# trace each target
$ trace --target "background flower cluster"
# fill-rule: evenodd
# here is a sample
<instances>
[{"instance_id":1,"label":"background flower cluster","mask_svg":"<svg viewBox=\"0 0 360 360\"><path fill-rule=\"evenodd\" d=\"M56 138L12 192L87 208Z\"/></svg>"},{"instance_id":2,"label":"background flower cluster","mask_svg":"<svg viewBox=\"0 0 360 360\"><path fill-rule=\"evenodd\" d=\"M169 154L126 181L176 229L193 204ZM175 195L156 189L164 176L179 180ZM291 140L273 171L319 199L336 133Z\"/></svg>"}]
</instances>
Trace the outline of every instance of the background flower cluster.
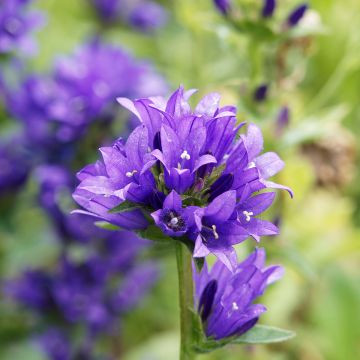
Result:
<instances>
[{"instance_id":1,"label":"background flower cluster","mask_svg":"<svg viewBox=\"0 0 360 360\"><path fill-rule=\"evenodd\" d=\"M145 355L158 359L176 359L178 340L177 281L172 249L164 244L147 242L126 231L116 233L101 219L93 219L81 213L70 214L77 206L70 196L79 184L75 172L99 158L98 148L110 149L116 139L121 144L139 123L135 115L117 105L116 98L142 98L160 95L166 98L182 83L185 89L201 89L188 100L192 110L206 93L222 93L221 107L230 104L237 105L237 121L248 123L240 131L243 137L260 127L263 133L265 151L275 151L287 165L271 181L289 186L296 194L292 201L285 191L279 191L270 210L257 214L247 206L241 209L245 226L249 217L280 229L278 237L263 237L261 245L267 252L267 264L281 263L287 270L282 279L258 300L269 309L262 317L263 322L295 330L299 336L289 342L277 346L229 347L205 356L210 359L235 359L241 357L256 359L354 359L359 357L359 253L360 195L358 167L359 107L358 96L360 43L358 33L360 8L357 1L315 0L305 3L297 0L252 2L237 0L220 1L90 0L75 1L5 0L0 3L0 301L0 359L55 359L138 359ZM229 290L237 288L251 266L256 265L257 282L251 297L261 296L264 286L278 278L278 268L264 268L262 248L253 253L254 243L247 241L235 247L239 260L247 259L233 275L211 255L209 268L197 278L196 303L209 335L220 338L231 333L219 320L224 308L230 314L240 308L249 315L242 325L245 330L254 315L264 311L259 303L253 308L245 301L241 303L227 294ZM173 236L174 227L169 227L169 209L153 206L156 199L151 199L153 218L168 235ZM210 201L230 190L231 177L224 172L221 184L214 184ZM159 137L154 130L152 149L160 159ZM221 272L226 289L218 289L217 272ZM179 155L192 161L190 150L181 148ZM173 159L164 159L164 165L174 172ZM172 188L181 196L188 190L177 185ZM163 109L159 98L151 100Z\"/></svg>"}]
</instances>

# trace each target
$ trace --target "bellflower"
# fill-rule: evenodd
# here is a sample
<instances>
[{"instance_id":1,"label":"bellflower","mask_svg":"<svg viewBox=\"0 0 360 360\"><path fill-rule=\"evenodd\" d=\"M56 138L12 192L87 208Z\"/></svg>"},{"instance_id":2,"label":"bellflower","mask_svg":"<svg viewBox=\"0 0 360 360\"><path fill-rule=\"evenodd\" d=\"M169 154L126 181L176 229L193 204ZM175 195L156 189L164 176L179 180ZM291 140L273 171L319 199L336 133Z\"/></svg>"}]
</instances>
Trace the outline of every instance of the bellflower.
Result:
<instances>
[{"instance_id":1,"label":"bellflower","mask_svg":"<svg viewBox=\"0 0 360 360\"><path fill-rule=\"evenodd\" d=\"M263 102L267 97L269 88L268 84L263 84L259 86L255 89L253 96L254 100L258 102Z\"/></svg>"},{"instance_id":2,"label":"bellflower","mask_svg":"<svg viewBox=\"0 0 360 360\"><path fill-rule=\"evenodd\" d=\"M286 127L289 125L291 113L290 109L288 106L285 106L281 107L278 113L276 120L276 125L275 134L280 137Z\"/></svg>"},{"instance_id":3,"label":"bellflower","mask_svg":"<svg viewBox=\"0 0 360 360\"><path fill-rule=\"evenodd\" d=\"M70 195L75 186L75 180L69 170L60 165L41 165L34 170L35 179L39 186L39 192L38 199L41 206L45 211L47 215L53 223L60 240L66 242L72 241L87 242L97 238L109 237L109 232L101 229L95 226L91 218L80 214L70 214L70 211L75 207Z\"/></svg>"},{"instance_id":4,"label":"bellflower","mask_svg":"<svg viewBox=\"0 0 360 360\"><path fill-rule=\"evenodd\" d=\"M25 0L7 0L1 2L0 7L0 54L7 53L18 50L25 55L32 55L36 49L36 45L32 37L32 31L42 25L44 18L39 12L31 11L28 8L29 1Z\"/></svg>"},{"instance_id":5,"label":"bellflower","mask_svg":"<svg viewBox=\"0 0 360 360\"><path fill-rule=\"evenodd\" d=\"M272 16L275 10L276 6L276 0L263 0L263 5L261 13L263 18L268 18Z\"/></svg>"},{"instance_id":6,"label":"bellflower","mask_svg":"<svg viewBox=\"0 0 360 360\"><path fill-rule=\"evenodd\" d=\"M289 27L293 27L296 26L303 17L308 8L308 4L304 3L295 8L288 16L287 20L287 24Z\"/></svg>"},{"instance_id":7,"label":"bellflower","mask_svg":"<svg viewBox=\"0 0 360 360\"><path fill-rule=\"evenodd\" d=\"M26 180L31 167L31 163L25 144L25 138L21 133L14 136L0 139L0 196L11 190L17 190ZM15 146L12 144L18 144Z\"/></svg>"},{"instance_id":8,"label":"bellflower","mask_svg":"<svg viewBox=\"0 0 360 360\"><path fill-rule=\"evenodd\" d=\"M196 287L195 298L195 303L202 321L206 336L218 340L229 337L241 335L252 328L257 322L261 314L265 312L266 308L260 304L254 304L254 301L263 294L267 286L282 277L283 270L281 266L276 266L264 267L265 259L265 253L264 249L256 249L247 259L237 265L233 273L228 270L220 261L216 262L210 271L208 271L206 264L200 273L194 272L194 278Z\"/></svg>"},{"instance_id":9,"label":"bellflower","mask_svg":"<svg viewBox=\"0 0 360 360\"><path fill-rule=\"evenodd\" d=\"M60 58L56 63L53 73L48 75L32 75L24 79L18 86L13 89L9 86L5 86L4 90L5 104L9 112L16 118L23 122L28 137L35 148L47 148L47 161L61 160L71 154L71 147L60 146L64 143L73 142L85 134L90 124L96 121L106 122L112 120L115 114L113 101L118 96L148 96L165 92L167 87L164 81L149 64L136 60L120 48L102 43L98 38L81 47L72 55ZM39 150L40 154L45 152Z\"/></svg>"},{"instance_id":10,"label":"bellflower","mask_svg":"<svg viewBox=\"0 0 360 360\"><path fill-rule=\"evenodd\" d=\"M167 18L167 14L163 7L156 3L152 1L140 1L132 10L130 14L129 21L132 26L139 29L145 32L150 32L157 29L162 27L166 24Z\"/></svg>"},{"instance_id":11,"label":"bellflower","mask_svg":"<svg viewBox=\"0 0 360 360\"><path fill-rule=\"evenodd\" d=\"M136 29L146 32L150 32L165 25L167 18L167 14L164 8L159 4L153 1L143 0L104 0L106 1L98 0L90 0L91 4L92 4L101 20L107 22L115 22L120 21L131 26Z\"/></svg>"},{"instance_id":12,"label":"bellflower","mask_svg":"<svg viewBox=\"0 0 360 360\"><path fill-rule=\"evenodd\" d=\"M88 350L92 353L93 343L103 335L118 332L119 318L138 305L157 280L159 273L158 267L153 262L146 262L139 265L135 262L144 247L145 241L138 238L132 233L108 231L109 235L102 242L96 254L90 254L77 261L73 260L66 254L62 255L56 268L52 270L39 269L27 270L17 279L8 281L5 285L5 292L15 301L34 313L41 324L45 324L47 329L55 329L44 334L41 340L44 349L51 359L57 359L56 354L75 354ZM66 340L67 336L77 331L80 326L83 330L83 339L75 344L69 342L70 337ZM58 345L64 349L57 349ZM87 343L91 338L91 344Z\"/></svg>"},{"instance_id":13,"label":"bellflower","mask_svg":"<svg viewBox=\"0 0 360 360\"><path fill-rule=\"evenodd\" d=\"M232 3L231 5L231 0L215 0L213 1L215 6L222 14L226 16L229 12L231 9Z\"/></svg>"},{"instance_id":14,"label":"bellflower","mask_svg":"<svg viewBox=\"0 0 360 360\"><path fill-rule=\"evenodd\" d=\"M244 124L236 124L236 108L232 106L219 107L220 96L214 93L206 95L192 111L188 101L194 90L186 91L181 87L166 100L161 98L148 98L131 101L122 97L118 101L138 117L140 124L130 135L126 142L120 139L113 146L100 149L103 160L84 168L78 175L81 182L74 193L74 199L85 209L85 213L133 230L145 229L150 223L146 215L151 215L155 223L167 236L190 240L196 257L204 257L211 251L230 268L236 265L236 257L233 245L240 243L250 236L259 242L261 235L277 235L278 229L269 222L256 218L274 201L274 193L257 194L261 190L267 188L283 188L291 193L290 189L268 180L283 168L284 164L277 154L270 152L261 154L263 141L260 129L249 123L247 133L237 136ZM116 212L116 206L124 202L135 204L129 211ZM124 217L131 217L131 222L126 221Z\"/></svg>"}]
</instances>

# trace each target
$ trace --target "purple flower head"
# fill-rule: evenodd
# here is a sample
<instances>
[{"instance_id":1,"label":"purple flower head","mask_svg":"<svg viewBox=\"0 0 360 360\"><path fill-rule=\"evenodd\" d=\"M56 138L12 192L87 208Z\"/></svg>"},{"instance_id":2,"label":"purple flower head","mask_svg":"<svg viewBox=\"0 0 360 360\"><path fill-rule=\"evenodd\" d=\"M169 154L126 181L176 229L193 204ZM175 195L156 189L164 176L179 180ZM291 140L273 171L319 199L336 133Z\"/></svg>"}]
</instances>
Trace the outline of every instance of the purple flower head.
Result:
<instances>
[{"instance_id":1,"label":"purple flower head","mask_svg":"<svg viewBox=\"0 0 360 360\"><path fill-rule=\"evenodd\" d=\"M129 271L126 277L114 293L111 299L111 303L112 309L117 312L124 313L130 311L136 307L155 284L159 277L159 268L153 263L149 262L145 262Z\"/></svg>"},{"instance_id":2,"label":"purple flower head","mask_svg":"<svg viewBox=\"0 0 360 360\"><path fill-rule=\"evenodd\" d=\"M72 56L64 57L58 60L55 69L55 73L54 77L59 85L67 90L77 109L81 111L83 119L78 121L86 122L95 119L103 114L111 104L114 105L114 99L118 96L145 96L154 95L166 91L163 80L153 72L150 66L136 61L122 49L114 46L102 43L99 39L95 39L77 50ZM142 77L148 77L152 76L154 80L151 82L149 87L144 89L142 82ZM65 122L68 121L72 122L75 120L61 119Z\"/></svg>"},{"instance_id":3,"label":"purple flower head","mask_svg":"<svg viewBox=\"0 0 360 360\"><path fill-rule=\"evenodd\" d=\"M261 10L262 17L267 18L272 17L273 13L274 13L276 6L276 0L263 0L263 4L262 11Z\"/></svg>"},{"instance_id":4,"label":"purple flower head","mask_svg":"<svg viewBox=\"0 0 360 360\"><path fill-rule=\"evenodd\" d=\"M98 16L104 21L112 22L118 19L119 16L121 12L120 12L122 4L121 5L122 0L90 0L91 3L97 12Z\"/></svg>"},{"instance_id":5,"label":"purple flower head","mask_svg":"<svg viewBox=\"0 0 360 360\"><path fill-rule=\"evenodd\" d=\"M219 11L224 15L228 15L229 11L230 11L232 6L231 1L232 0L213 0L215 6L218 10Z\"/></svg>"},{"instance_id":6,"label":"purple flower head","mask_svg":"<svg viewBox=\"0 0 360 360\"><path fill-rule=\"evenodd\" d=\"M28 1L16 0L6 0L1 2L0 7L0 53L7 53L18 50L25 55L32 55L36 50L36 45L32 37L32 32L43 24L44 20L42 14L28 10Z\"/></svg>"},{"instance_id":7,"label":"purple flower head","mask_svg":"<svg viewBox=\"0 0 360 360\"><path fill-rule=\"evenodd\" d=\"M57 157L62 157L67 154L58 145L62 143L70 141L77 137L82 130L80 126L82 119L82 115L75 109L71 100L66 90L58 86L54 79L44 76L36 75L32 75L19 82L15 89L6 86L4 90L5 94L5 105L10 113L24 124L27 139L31 144L33 148L41 150L45 148L48 149L47 154L51 151L57 153ZM62 119L72 119L67 123L62 121Z\"/></svg>"},{"instance_id":8,"label":"purple flower head","mask_svg":"<svg viewBox=\"0 0 360 360\"><path fill-rule=\"evenodd\" d=\"M150 32L165 25L167 18L167 14L164 8L160 5L153 1L141 0L90 0L102 21L111 23L120 21L131 26L136 29L146 32Z\"/></svg>"},{"instance_id":9,"label":"purple flower head","mask_svg":"<svg viewBox=\"0 0 360 360\"><path fill-rule=\"evenodd\" d=\"M268 91L269 87L268 84L263 84L259 86L255 89L253 96L254 100L258 102L262 102L267 99Z\"/></svg>"},{"instance_id":10,"label":"purple flower head","mask_svg":"<svg viewBox=\"0 0 360 360\"><path fill-rule=\"evenodd\" d=\"M261 296L268 285L281 278L283 271L282 267L276 266L264 267L265 261L265 253L264 249L256 249L248 258L241 263L237 264L235 271L232 273L218 260L209 272L206 264L200 273L194 273L196 287L195 304L201 317L206 336L217 340L233 336L240 336L254 326L262 313L267 309L262 305L253 303L257 297Z\"/></svg>"},{"instance_id":11,"label":"purple flower head","mask_svg":"<svg viewBox=\"0 0 360 360\"><path fill-rule=\"evenodd\" d=\"M120 48L105 44L96 39L81 47L72 55L58 59L53 74L43 76L33 75L18 81L18 85L12 88L3 84L6 109L16 118L23 122L27 137L42 158L46 154L46 161L59 162L72 156L72 146L63 146L64 143L72 143L85 134L90 123L111 121L116 116L115 101L116 96L133 96L142 97L166 92L167 87L164 81L149 64L136 60Z\"/></svg>"},{"instance_id":12,"label":"purple flower head","mask_svg":"<svg viewBox=\"0 0 360 360\"><path fill-rule=\"evenodd\" d=\"M129 20L130 24L139 29L145 32L150 32L164 26L167 20L167 14L163 7L156 3L151 1L140 1L132 10L130 14Z\"/></svg>"},{"instance_id":13,"label":"purple flower head","mask_svg":"<svg viewBox=\"0 0 360 360\"><path fill-rule=\"evenodd\" d=\"M75 205L71 197L71 193L75 186L75 179L68 169L60 165L41 165L35 169L35 178L39 186L39 193L38 198L41 206L52 221L59 236L60 240L66 242L71 241L88 242L94 239L108 237L111 232L97 228L90 217L80 214L70 214L70 211L74 209Z\"/></svg>"},{"instance_id":14,"label":"purple flower head","mask_svg":"<svg viewBox=\"0 0 360 360\"><path fill-rule=\"evenodd\" d=\"M132 230L145 229L149 224L149 217L144 216L144 212L152 216L155 223L169 237L185 237L193 241L194 257L204 257L211 251L231 268L237 262L233 246L251 236L257 240L263 235L277 235L276 227L255 217L271 206L275 194L254 195L260 190L267 188L279 188L292 190L267 180L283 168L284 164L277 154L271 152L260 154L263 148L263 141L260 129L253 124L249 124L247 134L236 136L244 124L236 125L236 108L232 106L219 107L220 96L214 93L206 95L193 110L187 102L195 90L186 91L181 87L167 99L159 98L146 98L133 101L120 97L119 102L135 114L141 123L130 135L126 142L119 140L111 147L100 148L103 160L84 168L78 175L81 182L74 193L74 199L91 215ZM143 212L138 209L120 212L108 211L124 202L135 203Z\"/></svg>"},{"instance_id":15,"label":"purple flower head","mask_svg":"<svg viewBox=\"0 0 360 360\"><path fill-rule=\"evenodd\" d=\"M275 128L276 134L277 136L281 136L281 135L286 127L289 125L290 119L290 108L287 106L282 106L277 116L276 123L276 130Z\"/></svg>"},{"instance_id":16,"label":"purple flower head","mask_svg":"<svg viewBox=\"0 0 360 360\"><path fill-rule=\"evenodd\" d=\"M296 26L303 17L308 8L308 4L306 3L304 3L295 8L288 16L287 20L287 24L289 27L293 27Z\"/></svg>"},{"instance_id":17,"label":"purple flower head","mask_svg":"<svg viewBox=\"0 0 360 360\"><path fill-rule=\"evenodd\" d=\"M52 281L50 276L45 272L41 270L26 270L18 279L5 282L5 293L20 304L33 310L40 312L49 310L52 305L51 292Z\"/></svg>"},{"instance_id":18,"label":"purple flower head","mask_svg":"<svg viewBox=\"0 0 360 360\"><path fill-rule=\"evenodd\" d=\"M5 194L6 192L16 190L24 184L26 180L31 167L31 162L25 147L25 141L23 135L17 135L10 138L0 139L0 194Z\"/></svg>"},{"instance_id":19,"label":"purple flower head","mask_svg":"<svg viewBox=\"0 0 360 360\"><path fill-rule=\"evenodd\" d=\"M65 332L59 329L55 328L51 328L39 337L39 343L41 348L50 360L71 360L72 356L71 355L71 345L68 337Z\"/></svg>"}]
</instances>

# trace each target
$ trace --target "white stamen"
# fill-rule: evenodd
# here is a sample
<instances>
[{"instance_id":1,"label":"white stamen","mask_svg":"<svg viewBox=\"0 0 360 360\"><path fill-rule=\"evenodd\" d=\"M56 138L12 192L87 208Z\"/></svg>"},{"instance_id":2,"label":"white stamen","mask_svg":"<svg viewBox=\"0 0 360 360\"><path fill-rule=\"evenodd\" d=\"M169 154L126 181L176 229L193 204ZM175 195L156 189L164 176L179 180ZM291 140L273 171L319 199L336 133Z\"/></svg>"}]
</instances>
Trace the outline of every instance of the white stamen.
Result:
<instances>
[{"instance_id":1,"label":"white stamen","mask_svg":"<svg viewBox=\"0 0 360 360\"><path fill-rule=\"evenodd\" d=\"M236 302L233 302L232 305L232 310L234 311L239 310L238 306Z\"/></svg>"},{"instance_id":2,"label":"white stamen","mask_svg":"<svg viewBox=\"0 0 360 360\"><path fill-rule=\"evenodd\" d=\"M176 225L178 224L178 218L176 217L172 218L170 221L171 225L175 226Z\"/></svg>"},{"instance_id":3,"label":"white stamen","mask_svg":"<svg viewBox=\"0 0 360 360\"><path fill-rule=\"evenodd\" d=\"M224 160L226 160L231 156L229 154L225 154L223 157Z\"/></svg>"},{"instance_id":4,"label":"white stamen","mask_svg":"<svg viewBox=\"0 0 360 360\"><path fill-rule=\"evenodd\" d=\"M248 169L253 168L256 166L255 161L254 163L253 161L248 164Z\"/></svg>"},{"instance_id":5,"label":"white stamen","mask_svg":"<svg viewBox=\"0 0 360 360\"><path fill-rule=\"evenodd\" d=\"M219 239L219 236L216 230L216 225L212 225L212 228L214 236L216 240Z\"/></svg>"},{"instance_id":6,"label":"white stamen","mask_svg":"<svg viewBox=\"0 0 360 360\"><path fill-rule=\"evenodd\" d=\"M180 154L181 159L190 160L191 156L188 154L187 150L184 150L181 155Z\"/></svg>"},{"instance_id":7,"label":"white stamen","mask_svg":"<svg viewBox=\"0 0 360 360\"><path fill-rule=\"evenodd\" d=\"M252 213L254 212L243 211L244 216L245 215L247 223L248 222L251 220L251 216L255 215Z\"/></svg>"},{"instance_id":8,"label":"white stamen","mask_svg":"<svg viewBox=\"0 0 360 360\"><path fill-rule=\"evenodd\" d=\"M126 174L125 175L130 178L131 176L132 178L134 174L137 173L137 170L132 170L134 171L129 172L131 171L126 172Z\"/></svg>"}]
</instances>

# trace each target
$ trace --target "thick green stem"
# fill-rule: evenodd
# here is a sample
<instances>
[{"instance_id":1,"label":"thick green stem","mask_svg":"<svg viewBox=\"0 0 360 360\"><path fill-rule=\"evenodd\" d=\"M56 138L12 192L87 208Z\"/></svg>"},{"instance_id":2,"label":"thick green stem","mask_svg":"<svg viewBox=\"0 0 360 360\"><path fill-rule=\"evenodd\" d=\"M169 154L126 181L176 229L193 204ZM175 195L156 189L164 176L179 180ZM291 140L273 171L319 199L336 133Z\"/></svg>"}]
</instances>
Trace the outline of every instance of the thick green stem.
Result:
<instances>
[{"instance_id":1,"label":"thick green stem","mask_svg":"<svg viewBox=\"0 0 360 360\"><path fill-rule=\"evenodd\" d=\"M181 336L180 347L180 360L191 360L195 359L195 354L193 350L193 315L192 310L194 305L193 290L192 265L192 257L190 252L185 245L178 241L175 242L177 263L179 284L179 294L180 316L180 332Z\"/></svg>"}]
</instances>

